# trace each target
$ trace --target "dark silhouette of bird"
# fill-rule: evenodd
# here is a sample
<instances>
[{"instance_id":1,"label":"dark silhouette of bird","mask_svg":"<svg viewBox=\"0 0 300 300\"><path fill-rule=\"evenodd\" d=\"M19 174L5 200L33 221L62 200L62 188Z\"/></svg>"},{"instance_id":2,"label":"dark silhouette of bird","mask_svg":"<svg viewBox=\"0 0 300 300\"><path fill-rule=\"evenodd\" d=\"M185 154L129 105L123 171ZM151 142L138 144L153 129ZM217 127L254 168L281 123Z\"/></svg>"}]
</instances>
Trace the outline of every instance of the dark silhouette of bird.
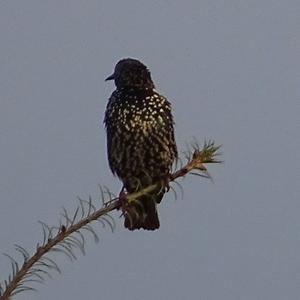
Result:
<instances>
[{"instance_id":1,"label":"dark silhouette of bird","mask_svg":"<svg viewBox=\"0 0 300 300\"><path fill-rule=\"evenodd\" d=\"M105 80L114 80L116 89L112 94L107 105L104 121L107 133L107 148L109 165L113 173L119 177L128 193L136 192L156 182L162 182L169 175L173 163L177 158L177 150L174 136L173 119L171 111L171 106L167 99L156 91L150 72L144 64L135 59L127 58L119 61L116 65L113 74ZM162 187L148 194L144 195L136 200L128 203L128 207L125 211L125 227L131 230L140 229L153 230L158 229L160 225L157 210L157 205L161 200L165 192Z\"/></svg>"}]
</instances>

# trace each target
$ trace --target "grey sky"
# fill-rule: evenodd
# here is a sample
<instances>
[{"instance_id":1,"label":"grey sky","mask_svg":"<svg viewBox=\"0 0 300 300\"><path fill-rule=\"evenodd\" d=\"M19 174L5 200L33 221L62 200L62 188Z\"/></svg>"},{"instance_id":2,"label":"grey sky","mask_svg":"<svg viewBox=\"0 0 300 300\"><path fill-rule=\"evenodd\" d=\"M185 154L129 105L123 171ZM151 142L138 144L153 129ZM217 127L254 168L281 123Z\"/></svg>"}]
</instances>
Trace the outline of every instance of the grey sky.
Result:
<instances>
[{"instance_id":1,"label":"grey sky","mask_svg":"<svg viewBox=\"0 0 300 300\"><path fill-rule=\"evenodd\" d=\"M116 233L97 228L102 241L96 245L89 239L86 246L87 255L72 264L64 257L56 257L64 273L38 287L38 293L24 293L14 299L130 299L134 299L272 300L298 300L300 292L300 163L300 100L300 2L295 0L211 1L110 1L53 0L33 1L1 0L0 5L0 193L1 200L0 223L0 252L12 253L13 244L19 243L31 251L42 237L38 219L57 225L61 207L75 208L75 196L98 198L98 183L109 186L116 194L122 185L110 173L107 163L105 133L102 123L105 106L114 86L104 81L120 58L131 57L140 59L149 66L158 90L172 102L176 121L176 135L179 148L182 152L195 137L200 143L208 137L223 145L223 165L209 168L216 184L190 176L181 182L184 189L184 200L175 200L170 193L160 207L161 229L156 232L129 232L122 228L123 221L115 214L117 225ZM11 267L3 255L0 259L0 280L6 279Z\"/></svg>"}]
</instances>

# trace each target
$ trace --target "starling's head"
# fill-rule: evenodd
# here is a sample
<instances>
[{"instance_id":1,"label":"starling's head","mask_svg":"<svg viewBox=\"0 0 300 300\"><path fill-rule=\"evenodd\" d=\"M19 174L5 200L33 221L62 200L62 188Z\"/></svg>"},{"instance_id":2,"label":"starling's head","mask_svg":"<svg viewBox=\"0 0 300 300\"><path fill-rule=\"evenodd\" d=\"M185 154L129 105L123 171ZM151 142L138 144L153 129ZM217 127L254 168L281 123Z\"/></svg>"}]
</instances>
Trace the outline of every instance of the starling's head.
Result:
<instances>
[{"instance_id":1,"label":"starling's head","mask_svg":"<svg viewBox=\"0 0 300 300\"><path fill-rule=\"evenodd\" d=\"M136 59L126 58L128 59L123 59L118 62L115 67L114 73L105 80L114 80L117 88L127 87L150 88L154 89L154 85L152 81L150 72L146 66L142 63Z\"/></svg>"}]
</instances>

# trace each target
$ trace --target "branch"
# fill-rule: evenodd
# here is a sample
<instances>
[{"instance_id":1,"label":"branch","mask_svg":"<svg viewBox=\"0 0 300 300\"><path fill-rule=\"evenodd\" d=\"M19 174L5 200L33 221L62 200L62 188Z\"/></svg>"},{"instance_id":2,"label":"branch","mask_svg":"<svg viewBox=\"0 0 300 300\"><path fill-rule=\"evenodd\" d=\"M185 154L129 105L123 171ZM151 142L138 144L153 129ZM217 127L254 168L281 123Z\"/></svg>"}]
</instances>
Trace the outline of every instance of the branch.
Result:
<instances>
[{"instance_id":1,"label":"branch","mask_svg":"<svg viewBox=\"0 0 300 300\"><path fill-rule=\"evenodd\" d=\"M46 255L52 252L62 252L72 260L76 258L73 250L78 247L84 255L85 238L82 231L87 229L92 235L97 243L98 237L94 230L90 225L92 222L97 221L101 222L103 226L108 225L113 232L115 227L114 220L108 213L121 208L121 200L117 197L113 197L112 193L106 188L100 188L103 202L102 208L98 209L93 205L91 196L88 201L78 198L79 204L74 214L70 217L65 208L62 213L63 221L58 227L51 227L41 221L43 232L43 244L37 245L35 253L30 257L29 253L21 246L15 245L16 250L23 255L23 263L21 268L13 257L6 255L10 258L12 267L12 273L9 277L9 279L4 281L4 284L0 284L0 300L7 300L17 293L27 290L36 290L26 284L33 282L44 282L46 274L51 277L49 270L55 270L60 273L60 269L53 259L51 259ZM192 154L187 155L187 163L176 171L171 174L166 185L190 173L196 175L208 178L211 178L204 164L221 162L215 159L219 154L220 146L215 146L213 142L209 142L205 143L201 151L198 145L194 145ZM161 187L161 181L136 192L125 196L128 201L132 201ZM104 202L108 195L109 201Z\"/></svg>"}]
</instances>

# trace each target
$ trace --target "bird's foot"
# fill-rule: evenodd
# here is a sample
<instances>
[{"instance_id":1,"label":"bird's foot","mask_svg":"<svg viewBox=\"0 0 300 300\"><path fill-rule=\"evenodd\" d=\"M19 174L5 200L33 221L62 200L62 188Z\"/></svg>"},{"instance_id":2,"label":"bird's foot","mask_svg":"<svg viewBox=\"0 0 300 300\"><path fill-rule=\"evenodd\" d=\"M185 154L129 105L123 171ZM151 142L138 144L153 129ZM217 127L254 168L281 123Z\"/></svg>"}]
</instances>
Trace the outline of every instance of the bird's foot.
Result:
<instances>
[{"instance_id":1,"label":"bird's foot","mask_svg":"<svg viewBox=\"0 0 300 300\"><path fill-rule=\"evenodd\" d=\"M139 204L137 200L135 199L128 199L127 194L124 187L123 187L119 194L119 200L120 204L119 209L121 209L122 213L123 214L120 215L125 217L125 224L127 224L128 225L124 227L133 228L134 225L139 216L137 209L133 204L132 206L132 202L138 203Z\"/></svg>"},{"instance_id":2,"label":"bird's foot","mask_svg":"<svg viewBox=\"0 0 300 300\"><path fill-rule=\"evenodd\" d=\"M165 193L169 192L170 188L170 174L167 175L161 178L161 188Z\"/></svg>"},{"instance_id":3,"label":"bird's foot","mask_svg":"<svg viewBox=\"0 0 300 300\"><path fill-rule=\"evenodd\" d=\"M123 186L119 194L119 198L118 196L119 199L120 207L123 212L125 211L126 206L128 206L127 195L126 190L125 192L125 187Z\"/></svg>"}]
</instances>

